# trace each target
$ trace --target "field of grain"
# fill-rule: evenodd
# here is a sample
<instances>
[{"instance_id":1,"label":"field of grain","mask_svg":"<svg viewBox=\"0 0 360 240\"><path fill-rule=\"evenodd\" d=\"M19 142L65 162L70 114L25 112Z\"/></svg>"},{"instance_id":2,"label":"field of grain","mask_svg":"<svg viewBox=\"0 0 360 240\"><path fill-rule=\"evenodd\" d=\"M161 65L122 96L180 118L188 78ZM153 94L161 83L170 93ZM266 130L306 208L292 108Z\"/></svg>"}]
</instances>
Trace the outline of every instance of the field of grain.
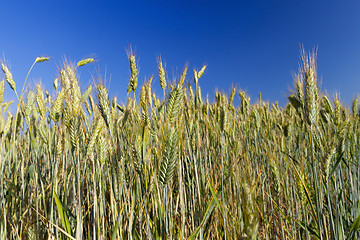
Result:
<instances>
[{"instance_id":1,"label":"field of grain","mask_svg":"<svg viewBox=\"0 0 360 240\"><path fill-rule=\"evenodd\" d=\"M138 86L138 68L135 55L129 52L130 73L127 102L123 104L109 97L106 86L98 79L83 92L80 90L77 69L94 61L88 58L75 64L64 64L53 84L57 94L52 96L38 84L20 92L5 61L0 62L3 73L0 85L0 239L322 239L359 239L360 213L360 166L359 159L360 133L358 99L354 100L351 111L336 98L332 99L318 91L315 53L303 53L301 68L294 78L294 87L284 108L262 101L261 96L251 104L246 92L235 89L228 95L217 91L215 101L211 103L201 95L202 80L206 78L206 67L191 71L186 68L176 81L171 84L162 60L158 58L158 76L147 80L142 86ZM16 112L8 111L11 102L3 102L7 91L14 91L17 97ZM160 84L164 94L156 95L152 88L153 84ZM38 57L31 68L44 63L48 58ZM233 105L234 98L240 98L240 106Z\"/></svg>"}]
</instances>

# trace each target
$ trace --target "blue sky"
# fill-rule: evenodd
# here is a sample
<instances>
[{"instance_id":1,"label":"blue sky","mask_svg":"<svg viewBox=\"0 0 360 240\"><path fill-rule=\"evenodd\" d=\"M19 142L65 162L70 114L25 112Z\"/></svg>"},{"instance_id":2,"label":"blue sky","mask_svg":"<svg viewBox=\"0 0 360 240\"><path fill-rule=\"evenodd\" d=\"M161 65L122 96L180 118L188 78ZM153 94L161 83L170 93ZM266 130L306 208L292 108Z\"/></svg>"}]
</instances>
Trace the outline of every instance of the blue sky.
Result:
<instances>
[{"instance_id":1,"label":"blue sky","mask_svg":"<svg viewBox=\"0 0 360 240\"><path fill-rule=\"evenodd\" d=\"M0 40L0 52L9 64L18 88L21 88L27 72L36 57L41 56L51 56L51 61L36 65L29 78L29 88L35 88L34 83L41 83L47 89L53 91L52 84L57 75L57 70L65 58L74 62L87 57L96 57L97 63L82 68L79 72L83 89L92 82L91 75L101 74L106 80L110 89L110 96L125 101L129 74L129 66L126 53L130 45L134 48L139 61L140 73L139 82L155 74L154 88L160 88L157 74L156 57L161 56L165 63L170 77L180 75L186 63L192 68L201 68L203 64L208 64L208 69L199 83L202 88L204 97L208 93L213 100L215 89L230 93L232 85L244 90L255 100L261 90L263 98L271 102L279 101L282 106L286 103L286 96L293 85L292 74L298 70L300 44L304 44L305 50L311 50L314 46L318 46L318 73L321 79L321 88L329 92L332 97L337 91L345 103L349 105L360 89L360 1L303 1L297 0L239 1L189 0L177 1L66 1L8 1L2 4L0 12L1 29ZM7 87L6 98L15 98Z\"/></svg>"}]
</instances>

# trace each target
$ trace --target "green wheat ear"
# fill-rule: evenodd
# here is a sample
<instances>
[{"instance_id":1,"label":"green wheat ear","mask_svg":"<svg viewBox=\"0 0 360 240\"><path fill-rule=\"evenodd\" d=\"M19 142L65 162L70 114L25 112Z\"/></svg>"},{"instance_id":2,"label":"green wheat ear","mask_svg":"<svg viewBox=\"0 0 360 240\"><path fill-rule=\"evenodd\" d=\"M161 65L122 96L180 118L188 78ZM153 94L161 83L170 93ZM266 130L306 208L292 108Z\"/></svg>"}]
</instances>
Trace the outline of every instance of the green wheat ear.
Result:
<instances>
[{"instance_id":1,"label":"green wheat ear","mask_svg":"<svg viewBox=\"0 0 360 240\"><path fill-rule=\"evenodd\" d=\"M92 92L93 88L91 84L83 94L81 97L80 102L81 103L87 102L86 101L89 97Z\"/></svg>"},{"instance_id":2,"label":"green wheat ear","mask_svg":"<svg viewBox=\"0 0 360 240\"><path fill-rule=\"evenodd\" d=\"M163 153L163 157L160 168L159 179L160 183L164 186L172 179L173 174L176 167L177 157L177 153L176 149L178 138L178 131L173 128L171 128L168 133L167 136Z\"/></svg>"},{"instance_id":3,"label":"green wheat ear","mask_svg":"<svg viewBox=\"0 0 360 240\"><path fill-rule=\"evenodd\" d=\"M358 99L357 98L353 100L352 105L352 111L353 115L357 115L358 113Z\"/></svg>"},{"instance_id":4,"label":"green wheat ear","mask_svg":"<svg viewBox=\"0 0 360 240\"><path fill-rule=\"evenodd\" d=\"M132 145L132 156L135 169L139 176L141 176L143 169L143 163L141 155L141 137L137 135Z\"/></svg>"},{"instance_id":5,"label":"green wheat ear","mask_svg":"<svg viewBox=\"0 0 360 240\"><path fill-rule=\"evenodd\" d=\"M50 114L54 122L57 122L60 116L61 111L62 111L63 102L65 94L65 90L63 89L62 89L58 96L53 104L52 110Z\"/></svg>"},{"instance_id":6,"label":"green wheat ear","mask_svg":"<svg viewBox=\"0 0 360 240\"><path fill-rule=\"evenodd\" d=\"M99 105L98 106L101 114L108 128L112 129L112 119L111 115L110 104L107 90L106 89L103 85L99 84L98 86L97 84L97 96L99 101Z\"/></svg>"},{"instance_id":7,"label":"green wheat ear","mask_svg":"<svg viewBox=\"0 0 360 240\"><path fill-rule=\"evenodd\" d=\"M90 136L90 141L89 139L88 144L86 152L86 156L90 156L92 153L97 139L99 134L100 134L104 126L104 122L102 117L99 117L95 123L94 125Z\"/></svg>"},{"instance_id":8,"label":"green wheat ear","mask_svg":"<svg viewBox=\"0 0 360 240\"><path fill-rule=\"evenodd\" d=\"M33 112L33 108L35 101L35 93L33 91L29 91L27 98L27 102L25 106L24 113L25 117L28 118L30 117L32 110Z\"/></svg>"},{"instance_id":9,"label":"green wheat ear","mask_svg":"<svg viewBox=\"0 0 360 240\"><path fill-rule=\"evenodd\" d=\"M73 149L75 150L79 148L79 128L80 122L78 117L73 117L70 121L69 126L70 138L70 142L72 146Z\"/></svg>"},{"instance_id":10,"label":"green wheat ear","mask_svg":"<svg viewBox=\"0 0 360 240\"><path fill-rule=\"evenodd\" d=\"M305 84L305 96L304 94L305 100L304 102L305 106L305 114L307 121L310 125L314 125L318 119L318 91L317 84L316 61L316 53L314 50L311 54L307 55L303 49L302 55L303 65L302 73Z\"/></svg>"},{"instance_id":11,"label":"green wheat ear","mask_svg":"<svg viewBox=\"0 0 360 240\"><path fill-rule=\"evenodd\" d=\"M104 138L103 134L100 134L99 138L98 136L98 156L97 154L98 159L102 165L106 160L107 160L109 151L109 146L106 141L105 136Z\"/></svg>"},{"instance_id":12,"label":"green wheat ear","mask_svg":"<svg viewBox=\"0 0 360 240\"><path fill-rule=\"evenodd\" d=\"M174 88L171 92L167 103L166 110L166 116L167 120L171 125L174 124L177 114L180 109L180 103L183 95L183 91L181 87L178 84L178 86Z\"/></svg>"},{"instance_id":13,"label":"green wheat ear","mask_svg":"<svg viewBox=\"0 0 360 240\"><path fill-rule=\"evenodd\" d=\"M322 108L326 111L324 112L326 112L332 116L334 111L333 107L330 101L327 96L323 95L321 103Z\"/></svg>"},{"instance_id":14,"label":"green wheat ear","mask_svg":"<svg viewBox=\"0 0 360 240\"><path fill-rule=\"evenodd\" d=\"M46 113L45 100L43 92L40 85L36 85L36 102L38 106L39 111L42 118L45 118Z\"/></svg>"}]
</instances>

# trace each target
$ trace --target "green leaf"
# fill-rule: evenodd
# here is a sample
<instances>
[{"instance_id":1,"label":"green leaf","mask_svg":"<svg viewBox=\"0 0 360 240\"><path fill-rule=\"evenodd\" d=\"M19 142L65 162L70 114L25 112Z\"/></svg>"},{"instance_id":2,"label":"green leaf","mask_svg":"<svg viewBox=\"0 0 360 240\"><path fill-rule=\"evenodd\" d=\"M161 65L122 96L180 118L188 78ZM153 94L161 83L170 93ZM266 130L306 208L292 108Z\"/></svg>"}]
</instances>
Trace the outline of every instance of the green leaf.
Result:
<instances>
[{"instance_id":1,"label":"green leaf","mask_svg":"<svg viewBox=\"0 0 360 240\"><path fill-rule=\"evenodd\" d=\"M209 179L208 178L210 190L215 201L221 213L222 214L223 214L222 212L222 208L218 199L217 194L214 190L211 184Z\"/></svg>"},{"instance_id":2,"label":"green leaf","mask_svg":"<svg viewBox=\"0 0 360 240\"><path fill-rule=\"evenodd\" d=\"M60 200L54 190L53 195L54 193L54 197L58 211L60 217L62 221L63 227L64 225L65 230L69 235L73 236L72 229L71 231L71 226L70 224L67 216L60 201Z\"/></svg>"},{"instance_id":3,"label":"green leaf","mask_svg":"<svg viewBox=\"0 0 360 240\"><path fill-rule=\"evenodd\" d=\"M119 216L116 222L111 236L111 240L115 240L117 236L117 232L119 227L119 224L120 216Z\"/></svg>"},{"instance_id":4,"label":"green leaf","mask_svg":"<svg viewBox=\"0 0 360 240\"><path fill-rule=\"evenodd\" d=\"M191 239L196 239L202 227L203 228L206 224L206 223L210 216L216 205L215 197L213 196L211 201L208 206L206 211L200 224L196 229L189 237L188 239L193 240Z\"/></svg>"},{"instance_id":5,"label":"green leaf","mask_svg":"<svg viewBox=\"0 0 360 240\"><path fill-rule=\"evenodd\" d=\"M360 214L359 214L355 221L353 223L347 236L347 239L354 239L354 233L359 229L360 225Z\"/></svg>"}]
</instances>

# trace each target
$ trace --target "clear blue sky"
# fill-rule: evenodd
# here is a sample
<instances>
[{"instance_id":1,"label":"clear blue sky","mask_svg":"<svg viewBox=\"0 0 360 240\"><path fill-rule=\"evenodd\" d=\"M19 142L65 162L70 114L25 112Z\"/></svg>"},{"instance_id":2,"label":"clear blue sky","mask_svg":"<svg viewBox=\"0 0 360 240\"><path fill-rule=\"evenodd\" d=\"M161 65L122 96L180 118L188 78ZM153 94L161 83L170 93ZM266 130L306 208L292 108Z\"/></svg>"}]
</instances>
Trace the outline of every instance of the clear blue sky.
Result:
<instances>
[{"instance_id":1,"label":"clear blue sky","mask_svg":"<svg viewBox=\"0 0 360 240\"><path fill-rule=\"evenodd\" d=\"M90 56L96 56L97 63L82 68L80 72L81 82L84 89L92 81L90 75L100 73L110 84L110 96L125 101L129 70L126 52L130 45L135 48L140 67L140 84L145 77L156 76L153 88L160 88L157 74L156 57L162 56L170 76L180 74L187 61L190 68L201 68L203 64L209 65L206 73L200 81L204 96L208 93L212 100L216 89L229 93L232 86L236 86L247 91L253 99L257 99L258 93L262 92L263 99L273 102L277 100L284 105L289 88L293 86L292 73L298 71L299 55L299 45L303 43L306 50L311 50L314 46L318 46L318 71L322 81L322 87L331 93L340 92L342 100L348 105L360 90L360 1L302 1L298 0L236 1L188 0L174 1L65 1L7 1L1 5L0 18L1 23L0 52L9 64L18 87L21 88L27 72L36 57L45 55L53 58L49 62L38 64L34 69L29 79L30 87L39 82L52 92L52 83L64 58L74 62ZM14 97L7 88L7 99Z\"/></svg>"}]
</instances>

